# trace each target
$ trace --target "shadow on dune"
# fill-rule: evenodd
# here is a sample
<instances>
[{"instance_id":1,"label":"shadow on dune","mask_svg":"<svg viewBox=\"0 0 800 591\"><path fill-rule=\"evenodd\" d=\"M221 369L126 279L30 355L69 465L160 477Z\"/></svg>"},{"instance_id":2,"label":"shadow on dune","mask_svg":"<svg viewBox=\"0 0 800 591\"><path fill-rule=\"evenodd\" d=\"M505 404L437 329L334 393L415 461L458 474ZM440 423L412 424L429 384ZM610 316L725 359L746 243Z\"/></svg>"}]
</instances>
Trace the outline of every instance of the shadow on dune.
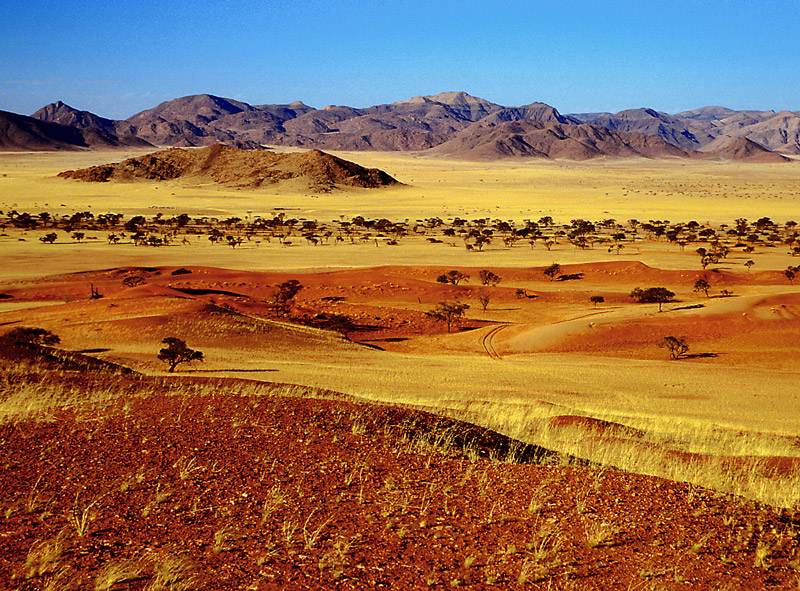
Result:
<instances>
[{"instance_id":1,"label":"shadow on dune","mask_svg":"<svg viewBox=\"0 0 800 591\"><path fill-rule=\"evenodd\" d=\"M233 372L238 373L252 373L275 372L279 371L278 369L270 368L265 368L261 369L257 368L253 369L231 368L220 368L218 369L191 369L185 370L180 373L215 373L224 372L229 373Z\"/></svg>"}]
</instances>

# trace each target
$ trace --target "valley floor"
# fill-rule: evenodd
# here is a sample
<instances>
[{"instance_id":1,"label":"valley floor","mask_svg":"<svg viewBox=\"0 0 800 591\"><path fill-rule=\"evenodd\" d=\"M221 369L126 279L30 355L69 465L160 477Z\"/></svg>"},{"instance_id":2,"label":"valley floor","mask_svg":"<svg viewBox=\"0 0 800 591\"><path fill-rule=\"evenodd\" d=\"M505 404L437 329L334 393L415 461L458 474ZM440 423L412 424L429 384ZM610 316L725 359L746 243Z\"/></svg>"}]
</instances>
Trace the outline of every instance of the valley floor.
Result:
<instances>
[{"instance_id":1,"label":"valley floor","mask_svg":"<svg viewBox=\"0 0 800 591\"><path fill-rule=\"evenodd\" d=\"M467 164L388 154L345 155L361 164L383 168L409 187L315 195L297 189L240 191L181 182L84 185L53 178L58 170L108 161L108 155L0 155L0 204L7 221L0 235L4 263L0 269L0 486L5 514L0 568L11 589L68 588L66 581L98 589L373 588L385 585L599 589L796 588L800 576L797 511L800 507L800 291L786 272L799 262L787 243L800 175L794 166L652 162ZM106 230L86 229L78 240L59 226L52 244L40 240L50 230L16 228L8 213L51 211L56 217L88 210L146 216L154 234L168 236L158 221L186 211L201 221L159 246L135 245L128 234L115 245ZM559 219L541 226L554 241L502 243L499 230L485 249L467 249L452 220L536 220L549 214ZM666 225L698 219L700 228L714 228L730 251L723 259L701 266L696 247L711 248L708 238L683 246L632 228L627 219L646 216ZM170 335L203 352L204 362L179 365L173 377L157 355ZM736 218L772 216L779 241L762 232L753 242L725 233ZM3 343L3 336L21 326L41 327L61 337L55 348ZM581 249L565 236L574 218L618 220ZM354 216L390 218L409 230L400 237L363 227L356 236L343 230ZM279 214L298 218L286 236L271 229L245 236L244 225ZM342 229L341 240L304 239L300 226L311 219ZM451 327L429 315L443 301L469 305ZM674 294L662 303L635 303L631 291L660 285ZM287 306L275 307L276 288L293 279L303 287ZM657 345L667 336L684 338L690 349L678 360ZM544 450L540 465L516 465L514 449ZM466 445L464 432L490 439L483 447ZM453 284L439 280L449 270L468 276ZM494 272L499 282L482 286L480 271ZM211 227L226 229L219 242L208 240ZM555 262L561 266L552 278L543 272Z\"/></svg>"}]
</instances>

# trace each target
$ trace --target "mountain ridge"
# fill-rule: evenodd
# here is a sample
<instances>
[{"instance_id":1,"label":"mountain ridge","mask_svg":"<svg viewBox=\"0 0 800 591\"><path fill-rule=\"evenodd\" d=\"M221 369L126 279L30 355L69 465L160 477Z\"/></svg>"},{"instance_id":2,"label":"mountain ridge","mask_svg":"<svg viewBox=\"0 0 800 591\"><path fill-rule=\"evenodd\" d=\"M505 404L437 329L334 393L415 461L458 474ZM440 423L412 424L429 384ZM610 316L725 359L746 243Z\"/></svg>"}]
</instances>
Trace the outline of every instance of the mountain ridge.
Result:
<instances>
[{"instance_id":1,"label":"mountain ridge","mask_svg":"<svg viewBox=\"0 0 800 591\"><path fill-rule=\"evenodd\" d=\"M116 144L122 147L153 147L150 143L143 139L136 136L136 128L132 125L125 121L116 121L104 118L87 111L80 111L60 101L45 106L34 113L30 116L39 120L77 128L83 130L88 134L98 134L105 138L108 143Z\"/></svg>"},{"instance_id":2,"label":"mountain ridge","mask_svg":"<svg viewBox=\"0 0 800 591\"><path fill-rule=\"evenodd\" d=\"M659 158L668 157L697 157L699 153L674 146L659 137L614 130L591 124L571 124L567 123L520 120L496 124L479 122L459 133L446 142L430 150L430 153L466 159L491 160L501 157L516 157L563 158L573 160L585 160L607 156L624 158L629 157Z\"/></svg>"},{"instance_id":3,"label":"mountain ridge","mask_svg":"<svg viewBox=\"0 0 800 591\"><path fill-rule=\"evenodd\" d=\"M202 147L218 143L241 148L260 148L269 144L325 150L423 151L446 143L477 122L496 125L514 121L538 121L555 125L594 125L618 132L634 133L660 138L672 146L685 150L700 151L719 138L747 138L769 151L800 156L800 112L743 110L739 111L718 106L703 107L673 115L646 107L611 113L562 114L555 107L539 102L518 106L505 106L459 91L448 91L364 108L330 105L317 110L300 101L283 104L252 105L242 101L206 94L191 95L170 100L135 114L123 121L111 121L85 111L78 111L59 102L44 107L33 115L43 120L66 123L101 134L113 132L120 138L136 138L157 146Z\"/></svg>"}]
</instances>

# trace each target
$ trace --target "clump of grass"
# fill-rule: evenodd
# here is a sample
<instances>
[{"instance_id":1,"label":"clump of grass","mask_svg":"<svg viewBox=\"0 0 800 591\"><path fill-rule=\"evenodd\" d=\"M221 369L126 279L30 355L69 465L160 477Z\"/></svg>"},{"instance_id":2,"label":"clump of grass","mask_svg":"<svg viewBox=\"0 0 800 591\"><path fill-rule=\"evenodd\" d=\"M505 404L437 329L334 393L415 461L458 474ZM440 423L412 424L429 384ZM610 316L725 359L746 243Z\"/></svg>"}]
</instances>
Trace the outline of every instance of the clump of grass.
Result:
<instances>
[{"instance_id":1,"label":"clump of grass","mask_svg":"<svg viewBox=\"0 0 800 591\"><path fill-rule=\"evenodd\" d=\"M347 555L350 549L351 541L344 539L340 539L335 542L332 548L323 554L318 563L319 570L329 569L334 579L338 579L344 574L344 570L348 563Z\"/></svg>"},{"instance_id":2,"label":"clump of grass","mask_svg":"<svg viewBox=\"0 0 800 591\"><path fill-rule=\"evenodd\" d=\"M172 496L173 492L169 487L165 487L162 491L161 483L159 483L153 496L142 510L142 515L146 517L159 505L167 501Z\"/></svg>"},{"instance_id":3,"label":"clump of grass","mask_svg":"<svg viewBox=\"0 0 800 591\"><path fill-rule=\"evenodd\" d=\"M129 584L140 579L145 569L141 560L128 559L108 562L101 568L96 577L94 587L95 591L108 591L114 587L125 584Z\"/></svg>"},{"instance_id":4,"label":"clump of grass","mask_svg":"<svg viewBox=\"0 0 800 591\"><path fill-rule=\"evenodd\" d=\"M299 527L299 522L292 518L287 518L283 523L281 527L281 534L287 550L290 551L294 544L295 535Z\"/></svg>"},{"instance_id":5,"label":"clump of grass","mask_svg":"<svg viewBox=\"0 0 800 591\"><path fill-rule=\"evenodd\" d=\"M529 581L533 582L542 580L550 576L552 570L562 565L559 556L563 541L552 526L542 526L537 529L532 539L526 546L531 555L524 560L518 578L519 584L524 584Z\"/></svg>"},{"instance_id":6,"label":"clump of grass","mask_svg":"<svg viewBox=\"0 0 800 591\"><path fill-rule=\"evenodd\" d=\"M61 566L61 560L68 547L68 538L66 529L62 529L54 538L40 541L33 544L27 555L23 570L26 579L48 575L57 572Z\"/></svg>"},{"instance_id":7,"label":"clump of grass","mask_svg":"<svg viewBox=\"0 0 800 591\"><path fill-rule=\"evenodd\" d=\"M592 521L584 526L587 544L589 547L594 548L612 545L614 537L618 532L618 528L612 524L607 522Z\"/></svg>"},{"instance_id":8,"label":"clump of grass","mask_svg":"<svg viewBox=\"0 0 800 591\"><path fill-rule=\"evenodd\" d=\"M688 551L693 554L697 555L701 554L705 545L712 536L714 532L710 532L704 535L689 547Z\"/></svg>"},{"instance_id":9,"label":"clump of grass","mask_svg":"<svg viewBox=\"0 0 800 591\"><path fill-rule=\"evenodd\" d=\"M313 548L320 536L322 531L333 519L332 517L322 522L315 528L310 528L309 525L314 512L313 509L306 519L303 526L304 549L309 550Z\"/></svg>"},{"instance_id":10,"label":"clump of grass","mask_svg":"<svg viewBox=\"0 0 800 591\"><path fill-rule=\"evenodd\" d=\"M30 514L35 513L39 509L40 497L43 491L39 490L39 485L45 475L46 474L41 474L33 486L27 497L25 505L25 513Z\"/></svg>"},{"instance_id":11,"label":"clump of grass","mask_svg":"<svg viewBox=\"0 0 800 591\"><path fill-rule=\"evenodd\" d=\"M769 559L771 555L771 550L770 546L762 541L759 541L755 550L754 567L756 568L769 569L771 562Z\"/></svg>"},{"instance_id":12,"label":"clump of grass","mask_svg":"<svg viewBox=\"0 0 800 591\"><path fill-rule=\"evenodd\" d=\"M187 591L198 588L199 580L196 574L192 573L194 566L188 559L170 554L164 554L157 557L154 563L154 575L151 581L146 588L146 591Z\"/></svg>"},{"instance_id":13,"label":"clump of grass","mask_svg":"<svg viewBox=\"0 0 800 591\"><path fill-rule=\"evenodd\" d=\"M81 510L78 505L78 497L76 494L75 504L71 511L69 521L73 526L79 537L84 537L87 535L91 521L93 521L96 516L96 511L95 506L100 502L101 498L96 499Z\"/></svg>"},{"instance_id":14,"label":"clump of grass","mask_svg":"<svg viewBox=\"0 0 800 591\"><path fill-rule=\"evenodd\" d=\"M265 523L269 517L287 503L288 497L284 490L279 485L275 485L267 491L266 497L262 505L262 523Z\"/></svg>"},{"instance_id":15,"label":"clump of grass","mask_svg":"<svg viewBox=\"0 0 800 591\"><path fill-rule=\"evenodd\" d=\"M175 463L175 467L178 468L180 479L184 481L189 480L194 478L196 473L204 471L206 469L197 463L195 458L187 458L182 456Z\"/></svg>"},{"instance_id":16,"label":"clump of grass","mask_svg":"<svg viewBox=\"0 0 800 591\"><path fill-rule=\"evenodd\" d=\"M232 525L228 525L215 532L212 550L215 554L228 550L230 547L231 543L248 538L247 534L237 527Z\"/></svg>"}]
</instances>

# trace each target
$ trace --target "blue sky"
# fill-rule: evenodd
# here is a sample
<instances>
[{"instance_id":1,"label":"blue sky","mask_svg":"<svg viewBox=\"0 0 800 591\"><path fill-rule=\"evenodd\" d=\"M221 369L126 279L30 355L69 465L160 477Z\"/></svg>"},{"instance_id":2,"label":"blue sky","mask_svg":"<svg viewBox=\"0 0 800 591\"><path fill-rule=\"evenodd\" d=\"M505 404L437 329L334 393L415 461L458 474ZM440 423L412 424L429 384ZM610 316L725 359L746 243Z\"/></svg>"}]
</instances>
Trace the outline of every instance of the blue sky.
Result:
<instances>
[{"instance_id":1,"label":"blue sky","mask_svg":"<svg viewBox=\"0 0 800 591\"><path fill-rule=\"evenodd\" d=\"M166 100L191 94L210 93L255 104L302 101L317 108L333 103L361 107L458 89L509 107L542 100L563 112L610 111L647 106L672 113L711 104L739 108L800 110L800 3L796 0L693 0L519 1L353 0L211 1L5 0L0 3L0 109L26 114L56 100L111 118L125 118Z\"/></svg>"}]
</instances>

